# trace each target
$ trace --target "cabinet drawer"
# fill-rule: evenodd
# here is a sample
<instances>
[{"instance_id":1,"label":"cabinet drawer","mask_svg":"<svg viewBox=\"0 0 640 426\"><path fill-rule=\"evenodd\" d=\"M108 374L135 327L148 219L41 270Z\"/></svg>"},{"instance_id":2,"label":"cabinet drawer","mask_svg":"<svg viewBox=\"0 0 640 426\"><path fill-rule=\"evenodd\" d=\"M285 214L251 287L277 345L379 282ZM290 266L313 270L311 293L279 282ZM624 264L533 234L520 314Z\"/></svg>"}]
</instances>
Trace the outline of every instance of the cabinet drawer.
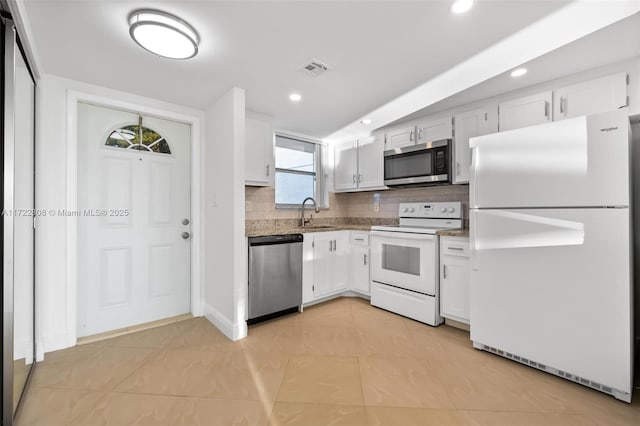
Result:
<instances>
[{"instance_id":1,"label":"cabinet drawer","mask_svg":"<svg viewBox=\"0 0 640 426\"><path fill-rule=\"evenodd\" d=\"M441 242L441 255L451 255L456 256L469 257L469 244L468 240L462 240L443 239Z\"/></svg>"},{"instance_id":2,"label":"cabinet drawer","mask_svg":"<svg viewBox=\"0 0 640 426\"><path fill-rule=\"evenodd\" d=\"M368 246L369 244L369 234L365 232L352 232L351 237L351 244L356 245Z\"/></svg>"}]
</instances>

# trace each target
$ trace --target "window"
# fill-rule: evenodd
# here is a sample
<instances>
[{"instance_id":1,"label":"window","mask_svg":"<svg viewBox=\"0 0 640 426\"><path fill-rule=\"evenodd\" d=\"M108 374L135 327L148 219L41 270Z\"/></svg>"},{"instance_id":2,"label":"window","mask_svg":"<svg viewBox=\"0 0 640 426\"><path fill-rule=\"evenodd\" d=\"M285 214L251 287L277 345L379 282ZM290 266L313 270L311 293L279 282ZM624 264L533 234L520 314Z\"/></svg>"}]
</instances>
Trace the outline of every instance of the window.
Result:
<instances>
[{"instance_id":1,"label":"window","mask_svg":"<svg viewBox=\"0 0 640 426\"><path fill-rule=\"evenodd\" d=\"M128 149L166 154L171 154L170 148L168 142L154 130L138 125L129 125L115 130L110 134L105 143L106 146Z\"/></svg>"},{"instance_id":2,"label":"window","mask_svg":"<svg viewBox=\"0 0 640 426\"><path fill-rule=\"evenodd\" d=\"M299 207L303 200L308 197L313 197L319 206L326 207L321 162L321 145L276 134L275 161L276 172L275 177L275 202L277 207Z\"/></svg>"}]
</instances>

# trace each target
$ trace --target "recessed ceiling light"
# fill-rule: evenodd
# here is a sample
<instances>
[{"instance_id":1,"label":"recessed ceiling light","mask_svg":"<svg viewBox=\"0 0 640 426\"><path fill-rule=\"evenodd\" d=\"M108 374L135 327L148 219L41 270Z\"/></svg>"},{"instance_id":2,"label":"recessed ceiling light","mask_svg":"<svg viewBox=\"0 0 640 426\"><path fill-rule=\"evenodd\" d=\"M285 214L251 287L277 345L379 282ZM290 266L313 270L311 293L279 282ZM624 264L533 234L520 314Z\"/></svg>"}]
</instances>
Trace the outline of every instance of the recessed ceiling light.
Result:
<instances>
[{"instance_id":1,"label":"recessed ceiling light","mask_svg":"<svg viewBox=\"0 0 640 426\"><path fill-rule=\"evenodd\" d=\"M293 93L289 95L289 99L293 102L299 102L301 99L301 95L297 93Z\"/></svg>"},{"instance_id":2,"label":"recessed ceiling light","mask_svg":"<svg viewBox=\"0 0 640 426\"><path fill-rule=\"evenodd\" d=\"M511 72L511 76L514 77L519 77L524 75L527 73L527 69L525 68L517 68Z\"/></svg>"},{"instance_id":3,"label":"recessed ceiling light","mask_svg":"<svg viewBox=\"0 0 640 426\"><path fill-rule=\"evenodd\" d=\"M360 121L361 124L366 125L371 124L372 120L369 118L365 118Z\"/></svg>"},{"instance_id":4,"label":"recessed ceiling light","mask_svg":"<svg viewBox=\"0 0 640 426\"><path fill-rule=\"evenodd\" d=\"M197 33L188 23L177 17L162 11L147 9L141 9L133 12L129 15L130 35L135 42L146 50L160 56L172 59L187 59L195 56L198 52L199 37Z\"/></svg>"},{"instance_id":5,"label":"recessed ceiling light","mask_svg":"<svg viewBox=\"0 0 640 426\"><path fill-rule=\"evenodd\" d=\"M464 13L468 11L472 8L474 4L474 0L455 0L452 5L450 9L452 13L456 14L460 14Z\"/></svg>"}]
</instances>

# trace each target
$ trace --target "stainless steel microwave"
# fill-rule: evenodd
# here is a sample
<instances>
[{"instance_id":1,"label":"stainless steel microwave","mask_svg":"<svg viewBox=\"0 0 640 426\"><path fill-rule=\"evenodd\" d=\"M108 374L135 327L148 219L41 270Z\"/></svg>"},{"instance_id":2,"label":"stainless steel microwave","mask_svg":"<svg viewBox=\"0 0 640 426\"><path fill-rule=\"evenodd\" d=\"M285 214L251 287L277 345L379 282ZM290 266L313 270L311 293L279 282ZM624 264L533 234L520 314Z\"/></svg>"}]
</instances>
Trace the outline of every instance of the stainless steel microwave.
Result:
<instances>
[{"instance_id":1,"label":"stainless steel microwave","mask_svg":"<svg viewBox=\"0 0 640 426\"><path fill-rule=\"evenodd\" d=\"M421 186L450 183L451 163L450 159L452 139L446 139L384 151L384 185L389 186Z\"/></svg>"}]
</instances>

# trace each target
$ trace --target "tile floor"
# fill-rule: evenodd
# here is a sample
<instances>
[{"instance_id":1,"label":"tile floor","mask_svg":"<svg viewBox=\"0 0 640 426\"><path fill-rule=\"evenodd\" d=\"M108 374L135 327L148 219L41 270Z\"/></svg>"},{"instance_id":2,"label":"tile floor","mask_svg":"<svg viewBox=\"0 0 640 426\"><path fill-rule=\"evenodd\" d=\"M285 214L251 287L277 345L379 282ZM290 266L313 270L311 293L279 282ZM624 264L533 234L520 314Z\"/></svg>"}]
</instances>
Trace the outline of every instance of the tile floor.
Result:
<instances>
[{"instance_id":1,"label":"tile floor","mask_svg":"<svg viewBox=\"0 0 640 426\"><path fill-rule=\"evenodd\" d=\"M468 333L446 326L433 328L372 307L363 299L341 298L280 319L252 327L246 340L230 342L202 317L49 354L37 367L17 425L207 425L334 426L385 425L391 426L446 425L640 425L640 393L631 406L592 390L472 348Z\"/></svg>"}]
</instances>

